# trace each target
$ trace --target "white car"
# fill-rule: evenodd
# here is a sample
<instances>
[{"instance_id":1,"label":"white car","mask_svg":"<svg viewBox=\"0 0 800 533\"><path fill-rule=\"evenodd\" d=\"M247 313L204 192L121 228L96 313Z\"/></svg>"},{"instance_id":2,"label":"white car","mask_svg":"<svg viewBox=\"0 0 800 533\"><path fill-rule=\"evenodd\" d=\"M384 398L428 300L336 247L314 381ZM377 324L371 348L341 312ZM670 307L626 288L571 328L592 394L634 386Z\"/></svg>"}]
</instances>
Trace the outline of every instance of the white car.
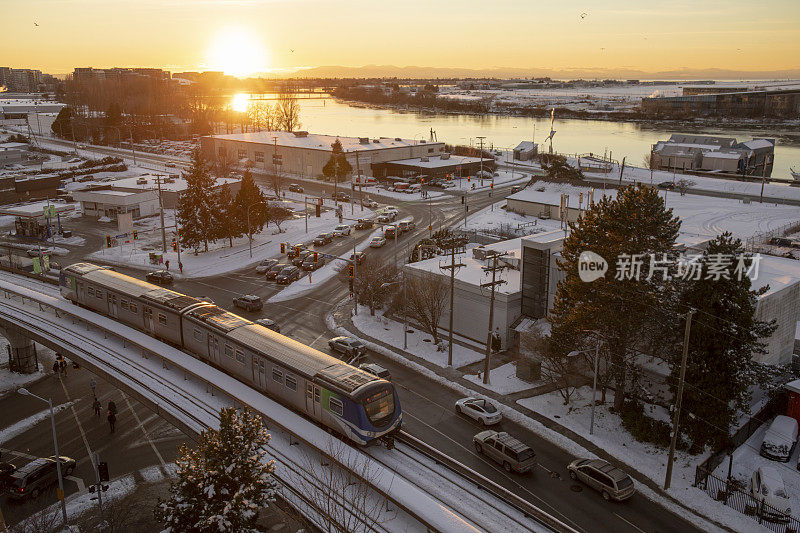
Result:
<instances>
[{"instance_id":1,"label":"white car","mask_svg":"<svg viewBox=\"0 0 800 533\"><path fill-rule=\"evenodd\" d=\"M455 409L459 414L463 414L481 423L485 426L496 424L502 420L502 414L496 406L489 400L473 397L468 397L457 400L455 404Z\"/></svg>"},{"instance_id":2,"label":"white car","mask_svg":"<svg viewBox=\"0 0 800 533\"><path fill-rule=\"evenodd\" d=\"M397 212L384 212L379 215L377 219L378 223L386 223L391 222L395 220L397 216Z\"/></svg>"},{"instance_id":3,"label":"white car","mask_svg":"<svg viewBox=\"0 0 800 533\"><path fill-rule=\"evenodd\" d=\"M378 202L370 198L366 198L363 202L364 206L371 208L377 208L378 206Z\"/></svg>"},{"instance_id":4,"label":"white car","mask_svg":"<svg viewBox=\"0 0 800 533\"><path fill-rule=\"evenodd\" d=\"M263 259L256 267L256 272L261 274L265 273L274 266L279 263L279 259Z\"/></svg>"},{"instance_id":5,"label":"white car","mask_svg":"<svg viewBox=\"0 0 800 533\"><path fill-rule=\"evenodd\" d=\"M772 460L784 462L788 462L793 452L798 440L798 423L794 418L783 415L778 415L772 422L765 433L760 449L760 454L765 457Z\"/></svg>"},{"instance_id":6,"label":"white car","mask_svg":"<svg viewBox=\"0 0 800 533\"><path fill-rule=\"evenodd\" d=\"M456 184L451 181L443 181L445 182L441 182L441 188L446 189L455 188L456 186Z\"/></svg>"},{"instance_id":7,"label":"white car","mask_svg":"<svg viewBox=\"0 0 800 533\"><path fill-rule=\"evenodd\" d=\"M384 209L385 212L392 212L396 214L400 212L399 211L396 206L385 206Z\"/></svg>"},{"instance_id":8,"label":"white car","mask_svg":"<svg viewBox=\"0 0 800 533\"><path fill-rule=\"evenodd\" d=\"M373 248L378 248L382 247L386 244L386 240L385 237L381 236L376 236L378 237L375 237L370 241L369 246Z\"/></svg>"},{"instance_id":9,"label":"white car","mask_svg":"<svg viewBox=\"0 0 800 533\"><path fill-rule=\"evenodd\" d=\"M351 226L344 224L336 226L332 233L336 237L350 236L351 231Z\"/></svg>"},{"instance_id":10,"label":"white car","mask_svg":"<svg viewBox=\"0 0 800 533\"><path fill-rule=\"evenodd\" d=\"M769 466L761 466L752 475L749 486L750 496L754 499L761 517L783 521L790 519L791 515L791 501L782 478L777 469Z\"/></svg>"}]
</instances>

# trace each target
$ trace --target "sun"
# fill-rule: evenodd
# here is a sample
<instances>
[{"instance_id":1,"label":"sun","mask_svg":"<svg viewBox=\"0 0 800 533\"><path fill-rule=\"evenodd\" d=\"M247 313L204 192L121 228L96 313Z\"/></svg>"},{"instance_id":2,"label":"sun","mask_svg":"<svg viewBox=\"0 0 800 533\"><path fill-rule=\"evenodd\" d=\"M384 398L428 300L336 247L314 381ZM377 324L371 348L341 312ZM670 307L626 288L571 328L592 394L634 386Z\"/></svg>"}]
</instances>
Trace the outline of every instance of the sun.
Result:
<instances>
[{"instance_id":1,"label":"sun","mask_svg":"<svg viewBox=\"0 0 800 533\"><path fill-rule=\"evenodd\" d=\"M267 51L262 41L247 28L237 27L230 27L222 30L218 33L209 47L207 54L207 67L212 70L222 70L226 74L241 77L248 76L258 72L262 72L268 69Z\"/></svg>"}]
</instances>

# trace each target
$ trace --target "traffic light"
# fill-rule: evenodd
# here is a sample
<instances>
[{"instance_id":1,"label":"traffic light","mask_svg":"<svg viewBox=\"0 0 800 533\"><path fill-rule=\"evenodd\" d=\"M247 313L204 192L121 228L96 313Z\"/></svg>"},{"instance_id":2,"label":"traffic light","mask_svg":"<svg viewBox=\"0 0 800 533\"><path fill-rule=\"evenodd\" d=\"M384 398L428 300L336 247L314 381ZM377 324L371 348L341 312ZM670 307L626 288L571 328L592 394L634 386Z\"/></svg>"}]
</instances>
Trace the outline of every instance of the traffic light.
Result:
<instances>
[{"instance_id":1,"label":"traffic light","mask_svg":"<svg viewBox=\"0 0 800 533\"><path fill-rule=\"evenodd\" d=\"M172 247L173 251L177 252L177 240L173 240L172 243Z\"/></svg>"},{"instance_id":2,"label":"traffic light","mask_svg":"<svg viewBox=\"0 0 800 533\"><path fill-rule=\"evenodd\" d=\"M313 255L313 262L316 263L318 262L319 256L318 252L314 252Z\"/></svg>"},{"instance_id":3,"label":"traffic light","mask_svg":"<svg viewBox=\"0 0 800 533\"><path fill-rule=\"evenodd\" d=\"M321 208L320 204L316 204L315 207L315 216L317 217L321 217Z\"/></svg>"},{"instance_id":4,"label":"traffic light","mask_svg":"<svg viewBox=\"0 0 800 533\"><path fill-rule=\"evenodd\" d=\"M297 256L299 255L301 251L301 247L299 246L297 246L294 248L295 256Z\"/></svg>"},{"instance_id":5,"label":"traffic light","mask_svg":"<svg viewBox=\"0 0 800 533\"><path fill-rule=\"evenodd\" d=\"M107 235L106 238L106 244L107 248L111 248L112 246L112 240L110 235Z\"/></svg>"},{"instance_id":6,"label":"traffic light","mask_svg":"<svg viewBox=\"0 0 800 533\"><path fill-rule=\"evenodd\" d=\"M490 185L490 189L493 189L494 187L494 182L492 181Z\"/></svg>"},{"instance_id":7,"label":"traffic light","mask_svg":"<svg viewBox=\"0 0 800 533\"><path fill-rule=\"evenodd\" d=\"M281 254L285 254L286 252L286 243L280 243L280 252Z\"/></svg>"},{"instance_id":8,"label":"traffic light","mask_svg":"<svg viewBox=\"0 0 800 533\"><path fill-rule=\"evenodd\" d=\"M98 462L98 468L99 478L101 482L107 482L111 479L109 477L108 464L105 462Z\"/></svg>"},{"instance_id":9,"label":"traffic light","mask_svg":"<svg viewBox=\"0 0 800 533\"><path fill-rule=\"evenodd\" d=\"M138 230L133 230L133 240L138 240Z\"/></svg>"},{"instance_id":10,"label":"traffic light","mask_svg":"<svg viewBox=\"0 0 800 533\"><path fill-rule=\"evenodd\" d=\"M348 268L349 274L349 278L354 278L355 274L355 269L354 265L350 264Z\"/></svg>"}]
</instances>

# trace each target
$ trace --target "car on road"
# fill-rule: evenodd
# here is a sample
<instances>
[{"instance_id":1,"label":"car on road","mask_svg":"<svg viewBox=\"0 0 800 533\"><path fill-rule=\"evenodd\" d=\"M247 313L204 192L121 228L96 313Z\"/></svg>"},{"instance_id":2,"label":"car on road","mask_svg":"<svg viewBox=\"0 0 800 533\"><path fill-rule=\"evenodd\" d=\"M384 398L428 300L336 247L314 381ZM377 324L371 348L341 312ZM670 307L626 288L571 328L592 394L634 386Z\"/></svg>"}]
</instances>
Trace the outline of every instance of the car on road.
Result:
<instances>
[{"instance_id":1,"label":"car on road","mask_svg":"<svg viewBox=\"0 0 800 533\"><path fill-rule=\"evenodd\" d=\"M385 237L381 236L376 236L370 241L369 246L372 248L379 248L383 247L386 243L387 242Z\"/></svg>"},{"instance_id":2,"label":"car on road","mask_svg":"<svg viewBox=\"0 0 800 533\"><path fill-rule=\"evenodd\" d=\"M267 318L262 318L254 320L254 324L260 325L278 333L280 333L280 328L274 320Z\"/></svg>"},{"instance_id":3,"label":"car on road","mask_svg":"<svg viewBox=\"0 0 800 533\"><path fill-rule=\"evenodd\" d=\"M299 185L300 184L293 183L288 186L289 191L299 193L304 193L304 188Z\"/></svg>"},{"instance_id":4,"label":"car on road","mask_svg":"<svg viewBox=\"0 0 800 533\"><path fill-rule=\"evenodd\" d=\"M299 280L301 276L301 272L299 268L295 266L291 266L283 269L276 277L276 281L278 284L287 285L294 281Z\"/></svg>"},{"instance_id":5,"label":"car on road","mask_svg":"<svg viewBox=\"0 0 800 533\"><path fill-rule=\"evenodd\" d=\"M791 519L791 499L780 473L776 468L769 466L761 466L754 471L749 482L749 493L759 511L761 516L770 520L785 522Z\"/></svg>"},{"instance_id":6,"label":"car on road","mask_svg":"<svg viewBox=\"0 0 800 533\"><path fill-rule=\"evenodd\" d=\"M465 415L481 423L485 426L496 424L502 421L502 414L495 404L488 400L475 397L467 397L455 401L455 408L458 413Z\"/></svg>"},{"instance_id":7,"label":"car on road","mask_svg":"<svg viewBox=\"0 0 800 533\"><path fill-rule=\"evenodd\" d=\"M384 207L384 212L392 212L396 214L400 213L399 212L398 208L395 206L389 205Z\"/></svg>"},{"instance_id":8,"label":"car on road","mask_svg":"<svg viewBox=\"0 0 800 533\"><path fill-rule=\"evenodd\" d=\"M359 230L367 229L371 229L373 227L373 223L371 220L367 219L359 219L354 226L354 229Z\"/></svg>"},{"instance_id":9,"label":"car on road","mask_svg":"<svg viewBox=\"0 0 800 533\"><path fill-rule=\"evenodd\" d=\"M363 205L370 208L377 208L379 204L378 203L378 202L370 198L365 198L363 201Z\"/></svg>"},{"instance_id":10,"label":"car on road","mask_svg":"<svg viewBox=\"0 0 800 533\"><path fill-rule=\"evenodd\" d=\"M94 179L93 175L84 175L84 176L77 178L78 183L79 182L82 182L93 181Z\"/></svg>"},{"instance_id":11,"label":"car on road","mask_svg":"<svg viewBox=\"0 0 800 533\"><path fill-rule=\"evenodd\" d=\"M326 261L325 256L320 253L316 253L316 261L314 257L315 253L311 253L303 262L301 268L306 271L314 271L320 268L325 265Z\"/></svg>"},{"instance_id":12,"label":"car on road","mask_svg":"<svg viewBox=\"0 0 800 533\"><path fill-rule=\"evenodd\" d=\"M249 294L248 295L244 295L234 298L233 301L234 306L241 309L252 312L261 310L263 307L263 303L260 297L255 295Z\"/></svg>"},{"instance_id":13,"label":"car on road","mask_svg":"<svg viewBox=\"0 0 800 533\"><path fill-rule=\"evenodd\" d=\"M12 481L11 477L15 472L17 470L16 466L11 463L5 462L0 462L0 489L4 489L8 487Z\"/></svg>"},{"instance_id":14,"label":"car on road","mask_svg":"<svg viewBox=\"0 0 800 533\"><path fill-rule=\"evenodd\" d=\"M661 189L669 190L673 190L677 187L676 186L672 181L663 181L665 182L661 182L656 186Z\"/></svg>"},{"instance_id":15,"label":"car on road","mask_svg":"<svg viewBox=\"0 0 800 533\"><path fill-rule=\"evenodd\" d=\"M177 166L176 162L172 161L169 161L163 164L165 165L163 166L173 168L177 167Z\"/></svg>"},{"instance_id":16,"label":"car on road","mask_svg":"<svg viewBox=\"0 0 800 533\"><path fill-rule=\"evenodd\" d=\"M266 280L275 280L279 272L291 265L283 263L276 264L266 271L265 276Z\"/></svg>"},{"instance_id":17,"label":"car on road","mask_svg":"<svg viewBox=\"0 0 800 533\"><path fill-rule=\"evenodd\" d=\"M474 447L478 453L482 453L502 465L507 472L528 473L536 464L536 457L534 451L528 446L507 433L490 430L486 430L476 434L473 438Z\"/></svg>"},{"instance_id":18,"label":"car on road","mask_svg":"<svg viewBox=\"0 0 800 533\"><path fill-rule=\"evenodd\" d=\"M385 368L375 363L367 363L369 362L359 364L358 368L375 376L388 381L391 381L391 373Z\"/></svg>"},{"instance_id":19,"label":"car on road","mask_svg":"<svg viewBox=\"0 0 800 533\"><path fill-rule=\"evenodd\" d=\"M306 244L300 243L296 243L298 244L291 245L288 247L287 252L287 257L290 259L294 258L298 253L298 250L302 252L305 247L306 249Z\"/></svg>"},{"instance_id":20,"label":"car on road","mask_svg":"<svg viewBox=\"0 0 800 533\"><path fill-rule=\"evenodd\" d=\"M350 201L350 197L347 193L341 192L336 192L331 195L331 199L341 202L348 202Z\"/></svg>"},{"instance_id":21,"label":"car on road","mask_svg":"<svg viewBox=\"0 0 800 533\"><path fill-rule=\"evenodd\" d=\"M411 231L415 229L415 223L410 220L403 220L398 223L397 226L401 235L406 232Z\"/></svg>"},{"instance_id":22,"label":"car on road","mask_svg":"<svg viewBox=\"0 0 800 533\"><path fill-rule=\"evenodd\" d=\"M378 223L388 223L394 221L398 215L394 212L384 212L379 215L377 219Z\"/></svg>"},{"instance_id":23,"label":"car on road","mask_svg":"<svg viewBox=\"0 0 800 533\"><path fill-rule=\"evenodd\" d=\"M384 237L387 239L395 239L398 235L396 226L392 225L391 226L387 226L384 231Z\"/></svg>"},{"instance_id":24,"label":"car on road","mask_svg":"<svg viewBox=\"0 0 800 533\"><path fill-rule=\"evenodd\" d=\"M309 250L302 250L299 254L294 256L291 261L292 265L296 267L300 267L305 260L307 258L315 252Z\"/></svg>"},{"instance_id":25,"label":"car on road","mask_svg":"<svg viewBox=\"0 0 800 533\"><path fill-rule=\"evenodd\" d=\"M328 244L332 242L333 238L331 233L322 233L314 238L313 244L319 246Z\"/></svg>"},{"instance_id":26,"label":"car on road","mask_svg":"<svg viewBox=\"0 0 800 533\"><path fill-rule=\"evenodd\" d=\"M513 194L519 192L524 189L524 186L520 185L515 185L514 187L513 185L510 191L510 194Z\"/></svg>"},{"instance_id":27,"label":"car on road","mask_svg":"<svg viewBox=\"0 0 800 533\"><path fill-rule=\"evenodd\" d=\"M11 474L7 491L9 498L16 500L24 500L28 498L36 498L51 486L57 483L58 479L56 455L45 458L37 458L17 470ZM60 456L63 477L71 475L77 465L75 460L65 456Z\"/></svg>"},{"instance_id":28,"label":"car on road","mask_svg":"<svg viewBox=\"0 0 800 533\"><path fill-rule=\"evenodd\" d=\"M340 224L334 228L332 233L334 237L338 237L349 236L351 233L351 227L346 224Z\"/></svg>"},{"instance_id":29,"label":"car on road","mask_svg":"<svg viewBox=\"0 0 800 533\"><path fill-rule=\"evenodd\" d=\"M356 264L361 264L364 260L366 256L365 252L361 251L358 251L350 255L349 259L356 262Z\"/></svg>"},{"instance_id":30,"label":"car on road","mask_svg":"<svg viewBox=\"0 0 800 533\"><path fill-rule=\"evenodd\" d=\"M580 481L600 492L605 500L623 501L633 496L635 489L634 483L630 476L620 469L613 466L603 459L591 459L579 458L571 462L567 467L571 479Z\"/></svg>"},{"instance_id":31,"label":"car on road","mask_svg":"<svg viewBox=\"0 0 800 533\"><path fill-rule=\"evenodd\" d=\"M328 343L331 350L353 358L363 356L366 352L366 346L363 342L356 338L344 336L332 338Z\"/></svg>"},{"instance_id":32,"label":"car on road","mask_svg":"<svg viewBox=\"0 0 800 533\"><path fill-rule=\"evenodd\" d=\"M279 259L264 259L257 265L256 270L257 273L265 273L274 266L279 263Z\"/></svg>"},{"instance_id":33,"label":"car on road","mask_svg":"<svg viewBox=\"0 0 800 533\"><path fill-rule=\"evenodd\" d=\"M172 274L165 270L158 271L150 272L146 274L146 281L162 285L166 285L174 283L174 278Z\"/></svg>"},{"instance_id":34,"label":"car on road","mask_svg":"<svg viewBox=\"0 0 800 533\"><path fill-rule=\"evenodd\" d=\"M76 148L77 147L79 149L86 149L88 148L86 144L77 144Z\"/></svg>"}]
</instances>

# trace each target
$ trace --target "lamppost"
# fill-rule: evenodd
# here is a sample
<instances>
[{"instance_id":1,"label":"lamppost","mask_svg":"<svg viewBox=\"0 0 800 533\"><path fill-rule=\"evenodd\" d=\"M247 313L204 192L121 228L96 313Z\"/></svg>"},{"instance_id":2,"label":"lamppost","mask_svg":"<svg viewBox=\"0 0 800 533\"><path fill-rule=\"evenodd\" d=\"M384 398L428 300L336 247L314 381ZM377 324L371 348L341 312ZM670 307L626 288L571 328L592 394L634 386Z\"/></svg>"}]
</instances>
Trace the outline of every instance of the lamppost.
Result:
<instances>
[{"instance_id":1,"label":"lamppost","mask_svg":"<svg viewBox=\"0 0 800 533\"><path fill-rule=\"evenodd\" d=\"M43 398L31 392L24 388L19 388L17 392L22 395L27 396L31 396L40 400L48 404L50 413L53 438L56 460L59 491L59 498L61 502L62 517L65 527L67 524L67 514L64 496L64 489L61 465L61 458L59 454L53 406L52 400Z\"/></svg>"}]
</instances>

